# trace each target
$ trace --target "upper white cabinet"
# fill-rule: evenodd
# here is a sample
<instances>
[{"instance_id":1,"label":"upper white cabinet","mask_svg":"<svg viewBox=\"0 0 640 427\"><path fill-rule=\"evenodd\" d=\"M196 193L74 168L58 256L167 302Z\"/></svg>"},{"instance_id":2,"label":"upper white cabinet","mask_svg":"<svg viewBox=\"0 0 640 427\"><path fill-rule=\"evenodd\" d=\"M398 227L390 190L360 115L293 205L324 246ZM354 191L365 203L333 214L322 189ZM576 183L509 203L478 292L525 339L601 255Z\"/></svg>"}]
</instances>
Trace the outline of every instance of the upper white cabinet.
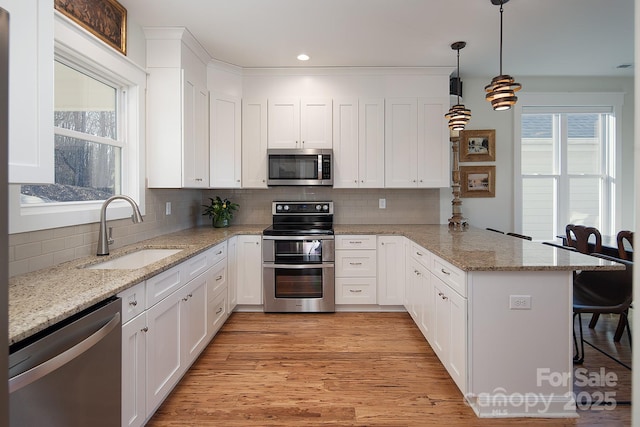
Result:
<instances>
[{"instance_id":1,"label":"upper white cabinet","mask_svg":"<svg viewBox=\"0 0 640 427\"><path fill-rule=\"evenodd\" d=\"M350 98L334 100L333 118L334 184L334 188L384 188L384 99L361 99Z\"/></svg>"},{"instance_id":2,"label":"upper white cabinet","mask_svg":"<svg viewBox=\"0 0 640 427\"><path fill-rule=\"evenodd\" d=\"M207 53L185 28L176 28L144 28L147 45L148 90L147 95L147 165L148 187L153 188L205 188L209 186L209 139L208 134L209 110L206 69Z\"/></svg>"},{"instance_id":3,"label":"upper white cabinet","mask_svg":"<svg viewBox=\"0 0 640 427\"><path fill-rule=\"evenodd\" d=\"M212 91L210 98L210 119L209 123L210 139L210 187L215 188L241 188L242 153L241 122L241 99Z\"/></svg>"},{"instance_id":4,"label":"upper white cabinet","mask_svg":"<svg viewBox=\"0 0 640 427\"><path fill-rule=\"evenodd\" d=\"M391 98L386 100L385 111L385 187L396 188L416 188L445 187L449 186L448 173L449 169L448 140L448 133L444 115L449 102L443 98Z\"/></svg>"},{"instance_id":5,"label":"upper white cabinet","mask_svg":"<svg viewBox=\"0 0 640 427\"><path fill-rule=\"evenodd\" d=\"M2 5L10 14L9 57L9 183L54 183L53 90L54 42L54 13L53 0L3 0Z\"/></svg>"},{"instance_id":6,"label":"upper white cabinet","mask_svg":"<svg viewBox=\"0 0 640 427\"><path fill-rule=\"evenodd\" d=\"M267 188L267 102L265 98L261 100L243 100L242 109L242 188Z\"/></svg>"},{"instance_id":7,"label":"upper white cabinet","mask_svg":"<svg viewBox=\"0 0 640 427\"><path fill-rule=\"evenodd\" d=\"M268 148L290 148L307 149L332 148L332 103L330 98L275 98L268 101Z\"/></svg>"}]
</instances>

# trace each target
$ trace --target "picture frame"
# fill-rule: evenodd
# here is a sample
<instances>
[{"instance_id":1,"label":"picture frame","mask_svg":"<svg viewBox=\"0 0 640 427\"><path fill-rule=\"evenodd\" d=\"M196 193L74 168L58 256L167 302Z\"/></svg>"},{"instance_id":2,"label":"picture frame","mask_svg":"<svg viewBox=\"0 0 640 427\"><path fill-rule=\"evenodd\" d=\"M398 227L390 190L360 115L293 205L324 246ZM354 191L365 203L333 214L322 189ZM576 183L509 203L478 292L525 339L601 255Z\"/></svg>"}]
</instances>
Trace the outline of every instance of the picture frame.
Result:
<instances>
[{"instance_id":1,"label":"picture frame","mask_svg":"<svg viewBox=\"0 0 640 427\"><path fill-rule=\"evenodd\" d=\"M461 192L460 197L469 198L495 197L495 166L491 165L485 166L460 166L460 172L461 176L460 183Z\"/></svg>"},{"instance_id":2,"label":"picture frame","mask_svg":"<svg viewBox=\"0 0 640 427\"><path fill-rule=\"evenodd\" d=\"M460 155L459 162L495 161L495 129L489 129L485 130L464 130L460 132Z\"/></svg>"},{"instance_id":3,"label":"picture frame","mask_svg":"<svg viewBox=\"0 0 640 427\"><path fill-rule=\"evenodd\" d=\"M124 55L126 55L127 39L126 41L127 27L127 11L117 0L54 0L54 8L108 45L112 47Z\"/></svg>"}]
</instances>

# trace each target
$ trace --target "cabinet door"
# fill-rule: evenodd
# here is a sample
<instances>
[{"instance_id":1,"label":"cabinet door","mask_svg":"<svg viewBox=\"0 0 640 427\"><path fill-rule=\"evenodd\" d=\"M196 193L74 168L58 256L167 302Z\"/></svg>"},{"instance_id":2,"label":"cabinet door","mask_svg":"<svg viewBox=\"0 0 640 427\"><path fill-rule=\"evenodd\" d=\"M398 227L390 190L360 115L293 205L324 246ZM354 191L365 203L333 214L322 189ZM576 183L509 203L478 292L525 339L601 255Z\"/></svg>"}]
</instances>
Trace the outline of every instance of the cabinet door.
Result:
<instances>
[{"instance_id":1,"label":"cabinet door","mask_svg":"<svg viewBox=\"0 0 640 427\"><path fill-rule=\"evenodd\" d=\"M182 292L178 291L172 294L155 305L147 311L147 323L148 327L147 338L147 367L146 416L151 415L157 408L180 378L182 374L181 337L181 317L180 313Z\"/></svg>"},{"instance_id":2,"label":"cabinet door","mask_svg":"<svg viewBox=\"0 0 640 427\"><path fill-rule=\"evenodd\" d=\"M359 177L358 166L359 160L358 137L358 100L354 98L352 99L340 99L334 100L333 117L333 168L334 188L359 188Z\"/></svg>"},{"instance_id":3,"label":"cabinet door","mask_svg":"<svg viewBox=\"0 0 640 427\"><path fill-rule=\"evenodd\" d=\"M241 108L240 99L215 92L210 97L210 186L214 188L241 188L241 183L242 152L241 145Z\"/></svg>"},{"instance_id":4,"label":"cabinet door","mask_svg":"<svg viewBox=\"0 0 640 427\"><path fill-rule=\"evenodd\" d=\"M448 359L446 365L448 371L462 392L466 393L466 379L467 347L466 343L467 335L467 300L451 289L447 294L450 307L450 314L449 343L450 343Z\"/></svg>"},{"instance_id":5,"label":"cabinet door","mask_svg":"<svg viewBox=\"0 0 640 427\"><path fill-rule=\"evenodd\" d=\"M417 98L392 98L386 100L385 107L385 188L417 188Z\"/></svg>"},{"instance_id":6,"label":"cabinet door","mask_svg":"<svg viewBox=\"0 0 640 427\"><path fill-rule=\"evenodd\" d=\"M380 305L400 305L404 304L405 276L404 268L405 266L404 237L400 236L378 236L378 275L377 303Z\"/></svg>"},{"instance_id":7,"label":"cabinet door","mask_svg":"<svg viewBox=\"0 0 640 427\"><path fill-rule=\"evenodd\" d=\"M122 326L122 426L133 427L142 426L146 418L146 404L145 400L146 386L146 344L147 340L146 335L146 314L140 314Z\"/></svg>"},{"instance_id":8,"label":"cabinet door","mask_svg":"<svg viewBox=\"0 0 640 427\"><path fill-rule=\"evenodd\" d=\"M449 100L445 98L418 98L418 130L417 163L418 186L427 188L444 187L450 187L450 153L449 132L444 115L448 111Z\"/></svg>"},{"instance_id":9,"label":"cabinet door","mask_svg":"<svg viewBox=\"0 0 640 427\"><path fill-rule=\"evenodd\" d=\"M245 235L241 236L237 236L237 290L237 304L245 304L258 305L263 304L262 289L262 251L261 236Z\"/></svg>"},{"instance_id":10,"label":"cabinet door","mask_svg":"<svg viewBox=\"0 0 640 427\"><path fill-rule=\"evenodd\" d=\"M237 237L235 236L228 240L227 269L227 288L228 296L227 301L228 305L227 309L227 313L232 313L237 303L237 270L238 266L237 259Z\"/></svg>"},{"instance_id":11,"label":"cabinet door","mask_svg":"<svg viewBox=\"0 0 640 427\"><path fill-rule=\"evenodd\" d=\"M300 106L301 110L300 115L300 135L302 143L301 148L308 149L331 149L333 144L332 141L332 103L331 99L321 98L315 98L313 99L302 99Z\"/></svg>"},{"instance_id":12,"label":"cabinet door","mask_svg":"<svg viewBox=\"0 0 640 427\"><path fill-rule=\"evenodd\" d=\"M365 99L359 101L359 117L358 124L359 128L358 163L358 176L360 188L384 188L384 161L385 155L384 132L385 108L384 99Z\"/></svg>"},{"instance_id":13,"label":"cabinet door","mask_svg":"<svg viewBox=\"0 0 640 427\"><path fill-rule=\"evenodd\" d=\"M268 100L268 148L301 148L300 131L300 102L298 98L277 98Z\"/></svg>"},{"instance_id":14,"label":"cabinet door","mask_svg":"<svg viewBox=\"0 0 640 427\"><path fill-rule=\"evenodd\" d=\"M211 274L203 273L185 286L181 292L181 302L182 306L180 310L181 322L181 339L180 346L182 350L182 373L187 369L205 347L207 343L207 308L208 304L207 293L208 282L211 278Z\"/></svg>"},{"instance_id":15,"label":"cabinet door","mask_svg":"<svg viewBox=\"0 0 640 427\"><path fill-rule=\"evenodd\" d=\"M417 293L420 271L418 264L412 257L407 257L405 278L406 282L405 289L405 300L404 304L407 311L411 316L415 323L419 326L418 308L419 310L418 297Z\"/></svg>"},{"instance_id":16,"label":"cabinet door","mask_svg":"<svg viewBox=\"0 0 640 427\"><path fill-rule=\"evenodd\" d=\"M243 100L242 111L242 188L267 188L266 180L267 178L267 104L266 100Z\"/></svg>"},{"instance_id":17,"label":"cabinet door","mask_svg":"<svg viewBox=\"0 0 640 427\"><path fill-rule=\"evenodd\" d=\"M206 89L199 86L189 78L187 74L183 72L183 127L183 143L182 186L188 188L205 188L209 186L209 149L208 126L208 93Z\"/></svg>"},{"instance_id":18,"label":"cabinet door","mask_svg":"<svg viewBox=\"0 0 640 427\"><path fill-rule=\"evenodd\" d=\"M433 285L434 301L434 306L432 336L432 347L446 368L447 362L449 356L450 322L450 304L448 300L447 293L448 288L442 281L432 274L431 279Z\"/></svg>"},{"instance_id":19,"label":"cabinet door","mask_svg":"<svg viewBox=\"0 0 640 427\"><path fill-rule=\"evenodd\" d=\"M54 48L53 44L54 28L53 0L3 0L2 5L10 14L9 57L9 85L12 89L9 95L9 183L54 183L53 86Z\"/></svg>"},{"instance_id":20,"label":"cabinet door","mask_svg":"<svg viewBox=\"0 0 640 427\"><path fill-rule=\"evenodd\" d=\"M432 330L434 322L434 295L431 277L429 271L418 263L416 264L418 280L416 282L415 296L418 306L417 310L418 318L418 325L423 334L428 341L431 342L433 334Z\"/></svg>"}]
</instances>

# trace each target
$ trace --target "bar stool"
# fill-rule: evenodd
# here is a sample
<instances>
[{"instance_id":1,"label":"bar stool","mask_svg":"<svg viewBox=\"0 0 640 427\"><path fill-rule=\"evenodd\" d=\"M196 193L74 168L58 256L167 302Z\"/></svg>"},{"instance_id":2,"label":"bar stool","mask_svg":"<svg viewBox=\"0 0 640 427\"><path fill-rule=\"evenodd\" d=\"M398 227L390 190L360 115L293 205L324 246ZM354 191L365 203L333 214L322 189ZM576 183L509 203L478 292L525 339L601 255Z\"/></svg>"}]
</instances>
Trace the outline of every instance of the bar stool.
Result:
<instances>
[{"instance_id":1,"label":"bar stool","mask_svg":"<svg viewBox=\"0 0 640 427\"><path fill-rule=\"evenodd\" d=\"M566 227L566 233L567 245L570 246L575 247L579 252L587 254L594 253L602 253L602 238L601 234L597 228L580 225L568 224ZM591 235L595 235L595 244L594 250L589 250L589 238Z\"/></svg>"}]
</instances>

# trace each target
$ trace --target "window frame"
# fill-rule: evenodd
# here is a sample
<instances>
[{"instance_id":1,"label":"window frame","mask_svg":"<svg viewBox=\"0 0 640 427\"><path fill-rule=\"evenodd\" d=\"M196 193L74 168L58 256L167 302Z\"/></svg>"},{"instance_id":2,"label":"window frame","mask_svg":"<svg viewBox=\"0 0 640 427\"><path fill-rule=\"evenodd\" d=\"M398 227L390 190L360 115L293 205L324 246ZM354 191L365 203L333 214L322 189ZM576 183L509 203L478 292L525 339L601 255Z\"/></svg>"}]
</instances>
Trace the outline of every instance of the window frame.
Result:
<instances>
[{"instance_id":1,"label":"window frame","mask_svg":"<svg viewBox=\"0 0 640 427\"><path fill-rule=\"evenodd\" d=\"M121 109L118 134L126 144L122 149L122 193L130 196L137 202L143 215L145 214L145 170L144 166L145 140L145 108L146 74L145 70L90 35L57 12L54 17L54 59L88 73L93 77L120 88L118 102ZM103 201L86 201L20 206L20 184L10 184L9 189L9 234L85 224L98 222ZM131 208L127 202L115 201L109 207L108 219L127 218L131 216Z\"/></svg>"},{"instance_id":2,"label":"window frame","mask_svg":"<svg viewBox=\"0 0 640 427\"><path fill-rule=\"evenodd\" d=\"M528 112L553 113L611 113L613 124L608 131L613 134L609 146L605 148L602 159L605 178L602 184L608 187L600 206L601 210L601 220L604 225L601 230L604 234L612 234L621 222L622 215L620 202L621 198L620 172L622 161L622 150L621 139L622 131L621 116L624 93L524 93L519 96L519 101L514 110L514 225L516 230L523 230L523 178L521 164L522 143L521 134L522 115L524 110ZM567 192L570 178L574 176L587 176L580 174L570 174L566 172L567 146L563 143L559 160L555 158L554 174L544 175L545 178L552 176L559 181L557 188L561 191ZM554 207L554 236L565 234L564 225L558 223L559 215L568 210L566 204L558 195L553 194L558 203ZM607 205L614 205L614 216L601 207ZM562 132L566 132L568 128L564 127Z\"/></svg>"}]
</instances>

